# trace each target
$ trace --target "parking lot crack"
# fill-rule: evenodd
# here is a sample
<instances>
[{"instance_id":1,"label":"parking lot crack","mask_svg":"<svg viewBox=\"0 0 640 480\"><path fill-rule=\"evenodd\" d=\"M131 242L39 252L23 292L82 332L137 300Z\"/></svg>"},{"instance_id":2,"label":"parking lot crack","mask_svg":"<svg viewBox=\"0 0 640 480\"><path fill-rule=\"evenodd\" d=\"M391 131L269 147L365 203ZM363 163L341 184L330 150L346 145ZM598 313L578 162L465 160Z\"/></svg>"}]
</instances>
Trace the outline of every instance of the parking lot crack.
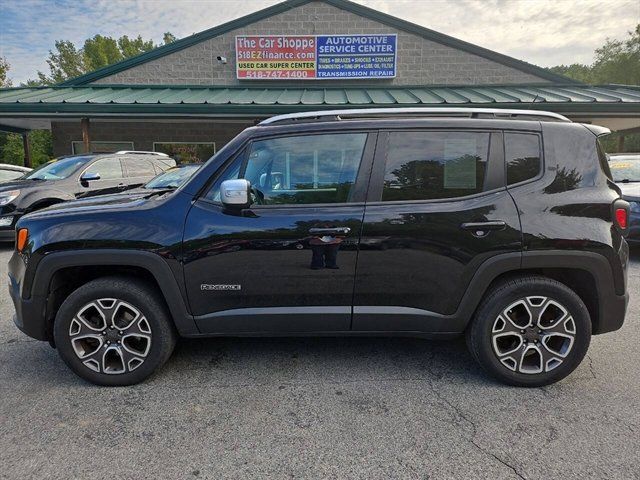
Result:
<instances>
[{"instance_id":1,"label":"parking lot crack","mask_svg":"<svg viewBox=\"0 0 640 480\"><path fill-rule=\"evenodd\" d=\"M593 363L593 361L592 357L588 354L586 356L587 360L588 358L588 363L591 374L594 379L598 378L597 377Z\"/></svg>"},{"instance_id":2,"label":"parking lot crack","mask_svg":"<svg viewBox=\"0 0 640 480\"><path fill-rule=\"evenodd\" d=\"M461 409L450 401L437 390L433 384L432 378L428 378L428 383L436 398L449 407L449 409L453 411L457 417L461 419L471 427L471 434L467 441L473 445L478 450L482 453L490 456L504 466L508 468L520 479L526 480L526 477L519 472L517 468L490 451L481 446L476 440L477 432L477 426L473 419L469 416ZM460 425L460 422L454 422L455 425Z\"/></svg>"}]
</instances>

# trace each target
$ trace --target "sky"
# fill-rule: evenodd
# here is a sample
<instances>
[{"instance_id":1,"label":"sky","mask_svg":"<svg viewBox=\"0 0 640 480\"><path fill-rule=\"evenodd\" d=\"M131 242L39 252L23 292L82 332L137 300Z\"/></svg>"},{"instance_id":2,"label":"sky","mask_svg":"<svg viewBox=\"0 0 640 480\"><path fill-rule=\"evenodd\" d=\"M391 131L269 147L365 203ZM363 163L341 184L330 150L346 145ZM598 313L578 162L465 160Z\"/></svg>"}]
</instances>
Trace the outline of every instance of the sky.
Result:
<instances>
[{"instance_id":1,"label":"sky","mask_svg":"<svg viewBox=\"0 0 640 480\"><path fill-rule=\"evenodd\" d=\"M591 64L595 51L607 38L624 39L640 20L640 1L636 0L355 0L356 2L474 44L541 66L576 63ZM163 33L169 31L180 38L193 34L277 3L280 0L0 0L0 57L5 57L11 66L9 77L15 85L37 76L38 69L48 73L46 59L56 40L70 40L80 46L85 39L98 34L117 37L125 34L133 38L139 34L160 44Z\"/></svg>"}]
</instances>

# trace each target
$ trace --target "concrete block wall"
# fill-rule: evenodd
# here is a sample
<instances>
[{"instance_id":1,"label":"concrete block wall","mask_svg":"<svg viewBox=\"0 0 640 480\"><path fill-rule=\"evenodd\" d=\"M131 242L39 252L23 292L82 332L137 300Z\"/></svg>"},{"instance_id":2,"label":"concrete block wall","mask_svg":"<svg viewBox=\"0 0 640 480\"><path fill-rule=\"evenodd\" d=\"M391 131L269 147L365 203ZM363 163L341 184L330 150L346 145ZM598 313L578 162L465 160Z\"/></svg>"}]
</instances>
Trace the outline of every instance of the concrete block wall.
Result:
<instances>
[{"instance_id":1,"label":"concrete block wall","mask_svg":"<svg viewBox=\"0 0 640 480\"><path fill-rule=\"evenodd\" d=\"M132 141L136 150L153 151L153 142L215 142L217 151L221 148L240 132L253 124L249 122L240 122L221 119L212 121L203 120L192 121L159 122L137 121L108 122L92 120L90 128L90 136L92 141ZM80 121L52 122L53 148L55 156L72 154L72 141L82 141L82 135Z\"/></svg>"},{"instance_id":2,"label":"concrete block wall","mask_svg":"<svg viewBox=\"0 0 640 480\"><path fill-rule=\"evenodd\" d=\"M182 50L96 81L99 84L157 84L206 85L252 85L251 81L237 81L235 70L235 35L366 34L398 33L397 75L395 79L373 80L331 80L298 82L304 85L341 86L351 83L378 83L382 85L474 84L497 84L547 82L541 78L469 53L446 46L403 31L398 31L390 27L322 2L312 2L260 21L239 30L233 31ZM219 64L215 58L220 55L229 59L226 65ZM199 8L208 9L209 4L202 4Z\"/></svg>"}]
</instances>

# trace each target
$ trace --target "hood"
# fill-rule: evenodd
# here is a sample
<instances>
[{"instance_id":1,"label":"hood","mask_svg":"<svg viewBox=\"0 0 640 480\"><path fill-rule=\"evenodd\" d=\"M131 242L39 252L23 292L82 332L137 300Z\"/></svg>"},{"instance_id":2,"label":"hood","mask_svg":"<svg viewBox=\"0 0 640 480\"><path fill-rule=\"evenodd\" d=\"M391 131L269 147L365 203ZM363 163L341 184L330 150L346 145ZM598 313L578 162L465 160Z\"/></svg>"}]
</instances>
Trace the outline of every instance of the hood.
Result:
<instances>
[{"instance_id":1,"label":"hood","mask_svg":"<svg viewBox=\"0 0 640 480\"><path fill-rule=\"evenodd\" d=\"M104 211L109 211L136 208L142 208L151 201L165 196L165 194L171 192L166 190L160 190L154 191L140 188L129 192L116 194L99 196L83 199L73 200L53 205L53 206L37 211L28 215L31 218L45 217L58 214L64 214L90 212L98 213Z\"/></svg>"},{"instance_id":2,"label":"hood","mask_svg":"<svg viewBox=\"0 0 640 480\"><path fill-rule=\"evenodd\" d=\"M632 200L636 201L640 200L640 182L632 183L621 183L621 182L616 184L621 188L623 198Z\"/></svg>"},{"instance_id":3,"label":"hood","mask_svg":"<svg viewBox=\"0 0 640 480\"><path fill-rule=\"evenodd\" d=\"M3 191L28 188L42 186L45 182L48 183L53 181L51 180L41 181L25 179L17 179L0 183L0 192Z\"/></svg>"}]
</instances>

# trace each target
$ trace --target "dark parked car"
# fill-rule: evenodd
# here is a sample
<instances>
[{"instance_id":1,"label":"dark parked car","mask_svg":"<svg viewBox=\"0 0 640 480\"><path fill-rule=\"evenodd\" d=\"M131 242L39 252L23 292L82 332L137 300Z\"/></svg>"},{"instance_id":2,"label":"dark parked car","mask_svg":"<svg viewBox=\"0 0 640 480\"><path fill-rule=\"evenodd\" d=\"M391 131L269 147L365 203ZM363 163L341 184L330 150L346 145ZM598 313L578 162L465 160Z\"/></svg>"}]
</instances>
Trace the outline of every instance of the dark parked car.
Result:
<instances>
[{"instance_id":1,"label":"dark parked car","mask_svg":"<svg viewBox=\"0 0 640 480\"><path fill-rule=\"evenodd\" d=\"M372 109L306 113L270 118L238 135L178 189L139 197L70 202L28 215L18 221L16 248L9 265L9 289L16 308L15 324L32 338L49 341L72 370L86 380L103 385L126 385L142 381L169 359L178 337L342 335L350 336L386 335L444 338L465 334L472 356L493 376L512 385L539 386L558 381L574 370L586 354L592 335L615 331L623 324L627 302L628 224L629 204L622 199L596 137L608 129L574 123L559 115L545 112L480 109ZM384 244L384 248L357 248L360 245ZM305 248L287 248L300 242Z\"/></svg>"},{"instance_id":2,"label":"dark parked car","mask_svg":"<svg viewBox=\"0 0 640 480\"><path fill-rule=\"evenodd\" d=\"M621 189L623 198L629 202L630 206L629 231L627 239L630 243L640 243L640 153L623 153L609 155L609 164L614 180Z\"/></svg>"},{"instance_id":3,"label":"dark parked car","mask_svg":"<svg viewBox=\"0 0 640 480\"><path fill-rule=\"evenodd\" d=\"M15 223L23 215L59 203L69 200L126 191L143 185L158 174L176 165L176 161L164 154L152 152L139 152L123 151L110 154L92 154L68 156L45 164L18 179L0 184L0 241L13 240L15 232Z\"/></svg>"},{"instance_id":4,"label":"dark parked car","mask_svg":"<svg viewBox=\"0 0 640 480\"><path fill-rule=\"evenodd\" d=\"M23 176L32 170L31 168L10 164L0 163L0 184L7 181L14 180Z\"/></svg>"}]
</instances>

